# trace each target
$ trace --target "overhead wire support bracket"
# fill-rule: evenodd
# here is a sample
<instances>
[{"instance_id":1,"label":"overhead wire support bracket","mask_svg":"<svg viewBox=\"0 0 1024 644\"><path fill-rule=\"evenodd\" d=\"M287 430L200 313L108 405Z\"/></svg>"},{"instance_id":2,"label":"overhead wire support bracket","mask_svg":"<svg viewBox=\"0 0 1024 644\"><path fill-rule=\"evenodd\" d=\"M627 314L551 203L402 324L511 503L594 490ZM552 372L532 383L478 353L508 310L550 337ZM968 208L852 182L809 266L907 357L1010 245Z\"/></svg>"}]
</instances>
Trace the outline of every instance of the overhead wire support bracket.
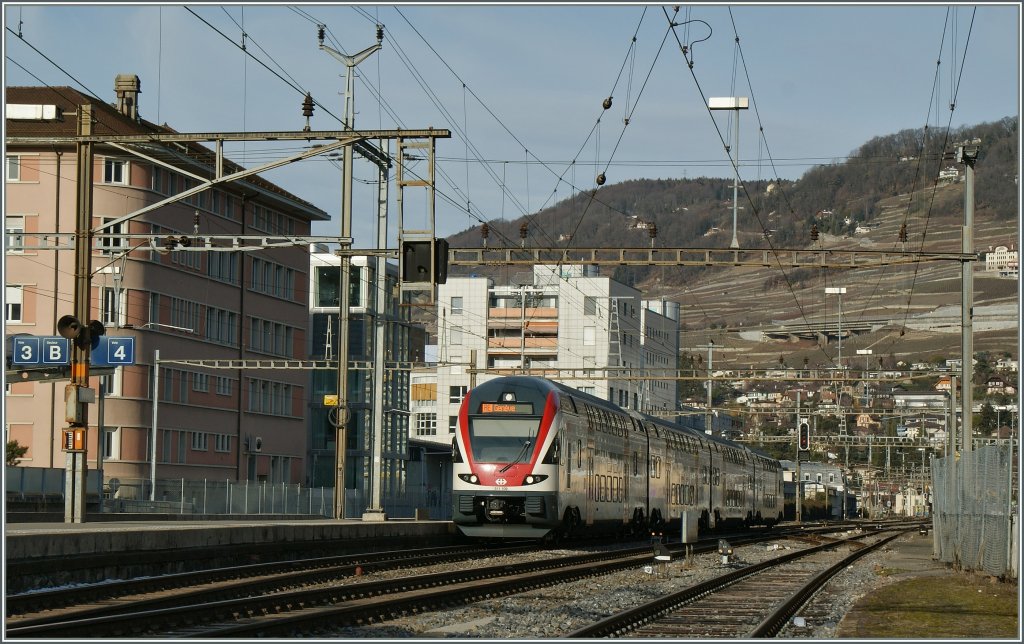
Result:
<instances>
[{"instance_id":1,"label":"overhead wire support bracket","mask_svg":"<svg viewBox=\"0 0 1024 644\"><path fill-rule=\"evenodd\" d=\"M726 266L793 267L864 268L935 261L978 261L977 253L935 252L900 252L828 249L748 249L639 247L631 248L574 248L568 251L562 248L491 248L450 248L449 266L565 264L580 264L618 266Z\"/></svg>"}]
</instances>

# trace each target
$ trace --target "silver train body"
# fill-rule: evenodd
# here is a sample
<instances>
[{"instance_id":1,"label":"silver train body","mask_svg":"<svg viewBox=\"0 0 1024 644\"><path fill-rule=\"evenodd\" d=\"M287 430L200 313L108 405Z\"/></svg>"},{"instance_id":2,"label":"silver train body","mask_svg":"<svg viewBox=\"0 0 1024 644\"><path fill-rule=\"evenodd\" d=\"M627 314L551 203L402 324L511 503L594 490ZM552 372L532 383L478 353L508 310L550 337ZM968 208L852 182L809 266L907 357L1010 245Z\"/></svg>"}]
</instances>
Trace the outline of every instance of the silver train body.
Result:
<instances>
[{"instance_id":1,"label":"silver train body","mask_svg":"<svg viewBox=\"0 0 1024 644\"><path fill-rule=\"evenodd\" d=\"M490 380L469 391L462 404L453 446L453 521L467 537L500 538L539 538L590 533L626 534L673 533L696 525L701 532L727 526L772 525L781 520L783 510L782 469L778 461L753 452L743 446L646 415L622 409L609 402L540 377L512 376Z\"/></svg>"}]
</instances>

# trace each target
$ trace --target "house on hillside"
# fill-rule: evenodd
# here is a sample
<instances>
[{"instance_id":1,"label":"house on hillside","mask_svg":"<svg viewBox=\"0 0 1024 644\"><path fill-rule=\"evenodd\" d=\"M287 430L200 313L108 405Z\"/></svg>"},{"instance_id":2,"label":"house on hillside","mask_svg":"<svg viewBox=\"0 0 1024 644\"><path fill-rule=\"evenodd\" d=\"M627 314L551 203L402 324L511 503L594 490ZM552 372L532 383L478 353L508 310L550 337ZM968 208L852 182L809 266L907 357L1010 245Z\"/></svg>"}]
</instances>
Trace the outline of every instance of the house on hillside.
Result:
<instances>
[{"instance_id":1,"label":"house on hillside","mask_svg":"<svg viewBox=\"0 0 1024 644\"><path fill-rule=\"evenodd\" d=\"M875 417L870 414L864 413L856 415L855 428L858 434L867 435L874 435L878 433L881 427L881 423Z\"/></svg>"},{"instance_id":2,"label":"house on hillside","mask_svg":"<svg viewBox=\"0 0 1024 644\"><path fill-rule=\"evenodd\" d=\"M1018 361L1014 359L1010 358L1000 358L996 364L996 368L1002 370L1007 370L1016 373L1018 369Z\"/></svg>"},{"instance_id":3,"label":"house on hillside","mask_svg":"<svg viewBox=\"0 0 1024 644\"><path fill-rule=\"evenodd\" d=\"M1014 395L1017 391L1015 386L1011 383L1006 382L1001 376L992 376L987 380L986 387L986 393L990 395L997 395L1001 394L1010 395Z\"/></svg>"}]
</instances>

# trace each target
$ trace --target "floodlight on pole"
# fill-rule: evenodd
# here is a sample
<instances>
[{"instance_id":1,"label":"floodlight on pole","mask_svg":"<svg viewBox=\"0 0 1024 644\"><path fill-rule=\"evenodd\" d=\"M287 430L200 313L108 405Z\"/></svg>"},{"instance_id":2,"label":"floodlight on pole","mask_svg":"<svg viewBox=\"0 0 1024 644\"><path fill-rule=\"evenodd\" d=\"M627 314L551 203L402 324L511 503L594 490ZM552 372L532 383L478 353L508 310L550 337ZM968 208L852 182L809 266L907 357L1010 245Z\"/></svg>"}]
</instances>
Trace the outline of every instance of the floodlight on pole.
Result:
<instances>
[{"instance_id":1,"label":"floodlight on pole","mask_svg":"<svg viewBox=\"0 0 1024 644\"><path fill-rule=\"evenodd\" d=\"M857 355L865 355L865 369L863 379L864 379L865 401L865 405L868 405L868 383L867 381L869 365L869 356L873 354L872 349L869 348L865 349L857 349Z\"/></svg>"},{"instance_id":2,"label":"floodlight on pole","mask_svg":"<svg viewBox=\"0 0 1024 644\"><path fill-rule=\"evenodd\" d=\"M839 367L842 371L842 309L841 307L842 299L841 295L846 293L846 287L826 287L825 291L826 295L833 294L838 295L838 357Z\"/></svg>"},{"instance_id":3,"label":"floodlight on pole","mask_svg":"<svg viewBox=\"0 0 1024 644\"><path fill-rule=\"evenodd\" d=\"M708 102L709 110L734 110L736 114L734 129L734 147L735 155L733 195L733 236L730 247L735 249L739 248L737 232L737 209L739 166L740 165L739 148L739 110L748 108L748 97L709 97Z\"/></svg>"}]
</instances>

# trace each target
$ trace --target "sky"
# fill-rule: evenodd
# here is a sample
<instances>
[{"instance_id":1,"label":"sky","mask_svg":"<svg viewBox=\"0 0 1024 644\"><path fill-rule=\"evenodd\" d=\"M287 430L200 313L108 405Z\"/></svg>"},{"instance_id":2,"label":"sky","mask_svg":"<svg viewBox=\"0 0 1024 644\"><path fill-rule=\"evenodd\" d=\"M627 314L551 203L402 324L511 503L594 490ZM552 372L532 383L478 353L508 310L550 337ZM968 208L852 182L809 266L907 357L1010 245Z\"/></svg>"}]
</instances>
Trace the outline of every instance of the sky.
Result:
<instances>
[{"instance_id":1,"label":"sky","mask_svg":"<svg viewBox=\"0 0 1024 644\"><path fill-rule=\"evenodd\" d=\"M4 4L4 73L6 85L67 85L113 103L116 74L140 76L142 118L185 132L281 131L303 129L302 100L308 91L318 104L310 123L313 130L342 129L346 67L318 47L317 24L325 25L325 45L350 55L376 44L376 24L384 25L382 48L356 67L354 129L450 129L453 137L438 140L437 234L447 236L490 220L519 218L594 187L602 171L607 185L638 178L733 177L730 156L738 112L706 109L708 97L748 96L751 107L738 113L740 181L798 177L816 165L838 162L871 139L907 129L961 127L1020 115L1021 4L699 4L679 5L618 4L302 4ZM330 214L332 221L314 224L313 235L339 236L343 186L339 160L317 158L263 175ZM358 157L353 165L353 230L356 248L376 248L376 166ZM226 149L230 159L252 167L297 151L296 145L251 142ZM425 191L409 187L406 193L406 228L418 228L426 219ZM394 175L392 171L389 247L397 245ZM424 163L410 163L410 172L421 171Z\"/></svg>"}]
</instances>

